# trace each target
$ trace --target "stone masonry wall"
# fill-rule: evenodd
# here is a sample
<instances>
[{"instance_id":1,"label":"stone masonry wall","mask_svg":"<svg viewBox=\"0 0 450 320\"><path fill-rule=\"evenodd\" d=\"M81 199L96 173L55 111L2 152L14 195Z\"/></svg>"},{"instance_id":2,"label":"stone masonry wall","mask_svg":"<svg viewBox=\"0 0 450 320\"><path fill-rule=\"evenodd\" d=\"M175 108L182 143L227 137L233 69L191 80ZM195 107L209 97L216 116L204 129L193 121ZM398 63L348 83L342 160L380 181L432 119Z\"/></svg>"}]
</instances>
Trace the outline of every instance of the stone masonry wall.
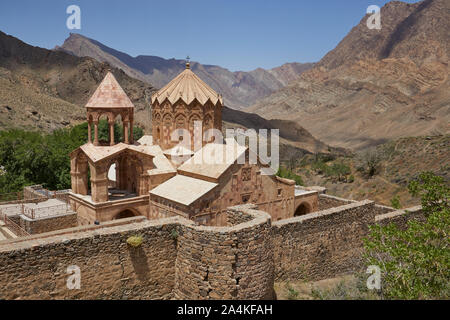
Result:
<instances>
[{"instance_id":1,"label":"stone masonry wall","mask_svg":"<svg viewBox=\"0 0 450 320\"><path fill-rule=\"evenodd\" d=\"M408 220L414 220L423 221L426 219L421 206L417 206L411 208L399 210L394 211L379 215L375 217L375 222L382 225L386 225L390 223L394 223L395 224L402 229L406 229Z\"/></svg>"},{"instance_id":2,"label":"stone masonry wall","mask_svg":"<svg viewBox=\"0 0 450 320\"><path fill-rule=\"evenodd\" d=\"M337 207L355 202L355 201L350 200L324 194L320 194L319 196L318 205L318 211L324 210Z\"/></svg>"},{"instance_id":3,"label":"stone masonry wall","mask_svg":"<svg viewBox=\"0 0 450 320\"><path fill-rule=\"evenodd\" d=\"M84 226L0 242L0 299L237 299L269 299L273 297L273 280L316 280L334 277L357 270L361 267L362 239L367 236L369 226L375 223L385 224L392 222L404 227L409 219L424 220L423 211L418 207L395 211L391 208L376 205L371 201L350 202L346 205L271 223L270 214L255 210L255 206L251 204L229 208L227 212L227 226L221 227L200 226L182 217L174 217L148 221L142 216L103 223L99 226ZM67 290L67 267L77 265L81 271L81 290ZM142 236L142 245L136 248L126 244L129 236Z\"/></svg>"},{"instance_id":4,"label":"stone masonry wall","mask_svg":"<svg viewBox=\"0 0 450 320\"><path fill-rule=\"evenodd\" d=\"M244 222L230 227L214 227L190 225L181 225L180 228L174 297L178 299L269 299L273 298L273 253L270 235L271 220L269 214L251 209L245 206L229 207L230 214L234 216L240 216Z\"/></svg>"},{"instance_id":5,"label":"stone masonry wall","mask_svg":"<svg viewBox=\"0 0 450 320\"><path fill-rule=\"evenodd\" d=\"M24 230L30 234L38 234L43 233L69 228L76 227L78 224L77 214L75 212L71 212L66 214L61 214L57 216L53 216L37 219L31 219L24 215L20 215L20 225Z\"/></svg>"},{"instance_id":6,"label":"stone masonry wall","mask_svg":"<svg viewBox=\"0 0 450 320\"><path fill-rule=\"evenodd\" d=\"M362 247L362 238L367 234L369 223L373 222L377 211L374 206L374 202L366 200L290 219L274 222L272 229L275 265L275 277L280 280L295 279L301 279L316 280L334 277L341 274L355 270L360 263L360 258Z\"/></svg>"},{"instance_id":7,"label":"stone masonry wall","mask_svg":"<svg viewBox=\"0 0 450 320\"><path fill-rule=\"evenodd\" d=\"M171 235L178 222L175 218L156 221L147 221L85 231L80 231L83 227L74 228L79 232L44 238L35 238L31 240L0 244L0 299L161 299L171 298L174 285L176 252L176 243ZM68 275L67 268L72 265L79 266L81 273L81 290L68 290L66 286ZM143 244L137 248L129 246L126 241L131 235L142 235Z\"/></svg>"},{"instance_id":8,"label":"stone masonry wall","mask_svg":"<svg viewBox=\"0 0 450 320\"><path fill-rule=\"evenodd\" d=\"M267 299L272 297L273 283L273 253L270 236L271 219L267 213L250 209L250 205L242 208L231 208L230 212L237 218L235 227L203 227L181 217L139 222L134 220L127 224L117 225L117 221L104 223L98 228L85 226L69 229L8 241L0 242L0 299L168 299L172 298L203 299L225 298L234 299ZM81 273L81 290L67 290L66 282L69 276L67 268L74 265L79 266ZM129 236L141 236L143 240L142 244L136 248L126 243Z\"/></svg>"}]
</instances>

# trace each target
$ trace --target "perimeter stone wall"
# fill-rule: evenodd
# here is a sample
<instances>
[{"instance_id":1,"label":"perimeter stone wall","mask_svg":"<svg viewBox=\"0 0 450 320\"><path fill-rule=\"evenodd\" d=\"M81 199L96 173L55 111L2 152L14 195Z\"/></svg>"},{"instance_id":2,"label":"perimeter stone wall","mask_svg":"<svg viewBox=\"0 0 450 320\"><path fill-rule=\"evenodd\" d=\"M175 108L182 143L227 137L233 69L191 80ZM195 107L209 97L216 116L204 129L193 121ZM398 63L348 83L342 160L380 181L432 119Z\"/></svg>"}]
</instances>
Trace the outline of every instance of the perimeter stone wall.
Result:
<instances>
[{"instance_id":1,"label":"perimeter stone wall","mask_svg":"<svg viewBox=\"0 0 450 320\"><path fill-rule=\"evenodd\" d=\"M234 223L239 223L231 227L214 227L190 225L181 225L180 230L174 295L176 299L273 299L273 253L270 230L271 226L271 219L269 214L242 206L236 206L228 209Z\"/></svg>"},{"instance_id":2,"label":"perimeter stone wall","mask_svg":"<svg viewBox=\"0 0 450 320\"><path fill-rule=\"evenodd\" d=\"M346 205L280 221L274 222L272 229L275 264L275 277L279 280L301 279L316 280L334 277L357 269L360 264L360 260L362 248L362 240L368 233L368 227L371 222L372 224L377 213L374 202L366 200L359 202L351 203Z\"/></svg>"},{"instance_id":3,"label":"perimeter stone wall","mask_svg":"<svg viewBox=\"0 0 450 320\"><path fill-rule=\"evenodd\" d=\"M108 222L97 228L85 226L49 233L13 240L0 242L0 299L169 299L173 298L200 299L228 298L233 299L267 299L273 296L273 253L270 237L271 220L269 214L251 209L251 205L230 209L235 225L227 227L206 227L195 225L192 221L179 217L139 222L132 220L127 224L117 225L117 221ZM81 289L72 290L67 289L68 267L75 265L81 269ZM128 244L127 239L131 236L142 237L142 244L136 248Z\"/></svg>"},{"instance_id":4,"label":"perimeter stone wall","mask_svg":"<svg viewBox=\"0 0 450 320\"><path fill-rule=\"evenodd\" d=\"M404 226L409 219L425 219L420 207L396 211L391 208L376 205L371 201L366 200L361 202L349 201L344 205L272 223L270 214L257 210L254 205L237 206L227 209L226 226L219 227L200 226L182 217L173 217L149 221L143 216L103 223L99 226L84 226L0 242L0 299L234 299L273 299L273 280L314 280L331 278L358 270L361 266L362 239L367 236L370 225L376 223L385 224L391 222ZM67 268L73 265L79 266L81 273L81 289L69 290L66 285L68 277ZM127 239L131 236L142 237L142 244L136 248L128 244ZM331 201L336 199L324 198Z\"/></svg>"}]
</instances>

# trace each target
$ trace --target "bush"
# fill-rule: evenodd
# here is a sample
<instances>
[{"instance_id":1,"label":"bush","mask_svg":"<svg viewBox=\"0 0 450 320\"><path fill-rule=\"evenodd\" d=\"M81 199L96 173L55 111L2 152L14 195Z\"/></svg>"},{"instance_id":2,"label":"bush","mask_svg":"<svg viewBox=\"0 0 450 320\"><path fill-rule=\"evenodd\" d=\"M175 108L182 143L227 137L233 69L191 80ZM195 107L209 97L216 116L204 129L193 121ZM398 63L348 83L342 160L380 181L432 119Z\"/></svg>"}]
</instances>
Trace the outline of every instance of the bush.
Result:
<instances>
[{"instance_id":1,"label":"bush","mask_svg":"<svg viewBox=\"0 0 450 320\"><path fill-rule=\"evenodd\" d=\"M338 163L333 163L329 168L328 166L327 175L337 178L339 182L345 178L345 181L347 181L347 177L351 172L350 167L342 162L336 162Z\"/></svg>"},{"instance_id":2,"label":"bush","mask_svg":"<svg viewBox=\"0 0 450 320\"><path fill-rule=\"evenodd\" d=\"M358 160L358 165L357 170L362 172L364 173L369 177L371 177L378 173L380 166L382 158L381 154L378 150L374 149L373 150L369 150L359 155Z\"/></svg>"},{"instance_id":3,"label":"bush","mask_svg":"<svg viewBox=\"0 0 450 320\"><path fill-rule=\"evenodd\" d=\"M450 240L449 236L450 230L450 209L448 205L448 201L450 194L450 189L443 179L430 173L422 173L417 180L410 182L408 188L413 196L420 196L426 220L422 222L415 220L410 220L404 230L393 224L386 226L375 225L371 227L370 235L365 241L365 252L364 256L368 265L376 265L380 267L382 276L381 296L388 299L448 299L450 295L450 288L448 279L450 279Z\"/></svg>"},{"instance_id":4,"label":"bush","mask_svg":"<svg viewBox=\"0 0 450 320\"><path fill-rule=\"evenodd\" d=\"M286 168L280 166L276 174L276 175L282 178L290 179L295 181L296 185L300 185L300 186L304 185L304 183L301 177L290 170Z\"/></svg>"},{"instance_id":5,"label":"bush","mask_svg":"<svg viewBox=\"0 0 450 320\"><path fill-rule=\"evenodd\" d=\"M395 209L400 209L401 207L401 205L400 200L398 196L396 196L391 199L391 206Z\"/></svg>"},{"instance_id":6,"label":"bush","mask_svg":"<svg viewBox=\"0 0 450 320\"><path fill-rule=\"evenodd\" d=\"M142 245L143 241L143 237L141 236L132 236L127 239L128 246L129 245L136 248Z\"/></svg>"}]
</instances>

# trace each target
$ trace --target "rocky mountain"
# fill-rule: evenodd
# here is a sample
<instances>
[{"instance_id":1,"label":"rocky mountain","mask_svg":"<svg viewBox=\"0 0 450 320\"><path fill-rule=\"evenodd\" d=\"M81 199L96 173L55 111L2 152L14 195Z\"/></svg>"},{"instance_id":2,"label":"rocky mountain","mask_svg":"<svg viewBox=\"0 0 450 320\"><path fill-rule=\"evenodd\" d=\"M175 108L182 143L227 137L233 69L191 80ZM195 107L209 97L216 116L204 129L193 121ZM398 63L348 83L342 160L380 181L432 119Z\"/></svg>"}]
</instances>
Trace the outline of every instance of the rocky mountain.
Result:
<instances>
[{"instance_id":1,"label":"rocky mountain","mask_svg":"<svg viewBox=\"0 0 450 320\"><path fill-rule=\"evenodd\" d=\"M150 84L130 77L122 70L112 67L107 63L102 63L88 57L79 57L60 51L55 51L31 46L19 40L0 31L0 130L11 128L22 128L33 130L50 131L85 121L86 114L84 106L108 71L111 71L135 105L135 122L144 129L147 133L151 132L151 112L150 99L151 95L156 89ZM324 153L335 152L344 152L344 150L332 148L316 139L308 132L296 123L288 121L267 120L255 114L250 114L225 107L223 113L224 124L226 128L236 127L260 129L282 128L280 135L284 151L305 153L318 152Z\"/></svg>"},{"instance_id":2,"label":"rocky mountain","mask_svg":"<svg viewBox=\"0 0 450 320\"><path fill-rule=\"evenodd\" d=\"M288 63L274 69L266 70L261 68L248 72L237 71L233 72L216 65L205 65L195 62L191 62L191 67L196 74L215 90L223 95L227 106L237 110L247 107L262 98L282 88L299 77L301 73L311 68L314 64ZM106 46L98 41L76 34L71 33L62 46L54 49L64 51L79 57L91 57L101 62L107 62L111 65L121 69L130 76L153 85L159 88L165 85L185 68L185 60L167 59L155 56L146 56L142 55L134 57Z\"/></svg>"},{"instance_id":3,"label":"rocky mountain","mask_svg":"<svg viewBox=\"0 0 450 320\"><path fill-rule=\"evenodd\" d=\"M53 51L31 46L13 37L0 32L0 129L18 127L49 131L85 120L85 104L103 78L110 69L121 84L135 105L137 122L142 127L149 127L148 103L151 95L155 90L151 85L133 79L119 69L111 68L108 64L98 62L91 58L79 58L63 52Z\"/></svg>"},{"instance_id":4,"label":"rocky mountain","mask_svg":"<svg viewBox=\"0 0 450 320\"><path fill-rule=\"evenodd\" d=\"M444 134L449 132L450 114L449 48L450 44L450 0L425 0L410 5L399 1L388 2L381 10L381 30L369 29L366 23L369 15L365 16L334 49L325 56L314 68L303 73L298 79L271 95L259 101L244 111L255 112L266 118L294 120L321 140L329 144L356 149L365 147L401 137L434 134Z\"/></svg>"}]
</instances>

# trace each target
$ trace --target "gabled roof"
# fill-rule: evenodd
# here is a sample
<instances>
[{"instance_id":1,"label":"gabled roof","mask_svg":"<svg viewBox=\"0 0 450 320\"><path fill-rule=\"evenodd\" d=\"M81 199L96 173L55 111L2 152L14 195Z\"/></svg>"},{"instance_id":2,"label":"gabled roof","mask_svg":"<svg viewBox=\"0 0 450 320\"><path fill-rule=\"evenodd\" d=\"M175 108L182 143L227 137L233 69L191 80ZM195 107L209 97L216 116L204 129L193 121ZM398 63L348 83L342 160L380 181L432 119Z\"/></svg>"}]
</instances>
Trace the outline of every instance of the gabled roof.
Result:
<instances>
[{"instance_id":1,"label":"gabled roof","mask_svg":"<svg viewBox=\"0 0 450 320\"><path fill-rule=\"evenodd\" d=\"M151 194L176 202L185 205L189 205L204 195L219 184L181 175L177 175L161 184L150 191L150 195Z\"/></svg>"},{"instance_id":2,"label":"gabled roof","mask_svg":"<svg viewBox=\"0 0 450 320\"><path fill-rule=\"evenodd\" d=\"M129 98L123 90L111 72L108 72L105 77L87 103L85 108L134 108L134 106Z\"/></svg>"},{"instance_id":3,"label":"gabled roof","mask_svg":"<svg viewBox=\"0 0 450 320\"><path fill-rule=\"evenodd\" d=\"M161 105L167 98L172 105L180 99L182 99L186 104L190 104L195 98L203 105L209 100L215 105L219 102L223 104L222 96L217 93L204 82L188 68L187 68L164 87L157 92L152 97L152 103L158 101Z\"/></svg>"},{"instance_id":4,"label":"gabled roof","mask_svg":"<svg viewBox=\"0 0 450 320\"><path fill-rule=\"evenodd\" d=\"M196 175L214 179L218 179L239 157L243 156L248 147L239 145L238 143L233 140L227 140L227 144L211 143L207 144L202 148L196 152L195 152L193 156L178 168L179 173L188 175L191 173Z\"/></svg>"},{"instance_id":5,"label":"gabled roof","mask_svg":"<svg viewBox=\"0 0 450 320\"><path fill-rule=\"evenodd\" d=\"M82 150L86 155L92 162L96 163L110 157L118 154L126 150L131 150L135 152L144 154L153 157L155 156L147 146L141 146L131 145L123 143L119 143L115 145L111 146L96 146L91 143L87 143L72 152L71 155L78 150Z\"/></svg>"}]
</instances>

